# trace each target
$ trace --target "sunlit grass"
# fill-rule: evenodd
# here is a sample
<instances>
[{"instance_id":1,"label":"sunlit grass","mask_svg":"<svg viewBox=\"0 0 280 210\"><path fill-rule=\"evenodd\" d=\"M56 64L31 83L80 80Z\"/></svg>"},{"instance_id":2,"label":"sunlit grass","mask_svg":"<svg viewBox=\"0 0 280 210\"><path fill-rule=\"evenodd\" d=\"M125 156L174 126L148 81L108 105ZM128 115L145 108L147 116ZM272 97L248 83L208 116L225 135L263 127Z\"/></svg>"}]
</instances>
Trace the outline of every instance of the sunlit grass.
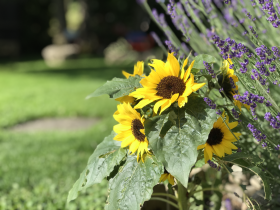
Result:
<instances>
[{"instance_id":1,"label":"sunlit grass","mask_svg":"<svg viewBox=\"0 0 280 210\"><path fill-rule=\"evenodd\" d=\"M0 104L0 125L1 129L0 140L1 152L0 156L1 164L0 171L1 175L0 184L0 209L64 209L67 195L69 190L85 166L89 157L98 143L111 132L114 122L112 115L116 109L116 102L107 96L103 96L93 99L85 100L85 97L105 82L115 76L121 77L121 69L131 70L127 67L109 67L104 64L102 59L83 58L69 61L59 68L48 68L42 60L0 64L0 87L1 91ZM14 133L8 130L9 127L29 120L47 117L72 117L74 116L97 117L102 120L90 129L83 131L56 132ZM101 186L97 186L90 189L70 205L69 209L102 209L106 198L106 189L107 183L103 182Z\"/></svg>"}]
</instances>

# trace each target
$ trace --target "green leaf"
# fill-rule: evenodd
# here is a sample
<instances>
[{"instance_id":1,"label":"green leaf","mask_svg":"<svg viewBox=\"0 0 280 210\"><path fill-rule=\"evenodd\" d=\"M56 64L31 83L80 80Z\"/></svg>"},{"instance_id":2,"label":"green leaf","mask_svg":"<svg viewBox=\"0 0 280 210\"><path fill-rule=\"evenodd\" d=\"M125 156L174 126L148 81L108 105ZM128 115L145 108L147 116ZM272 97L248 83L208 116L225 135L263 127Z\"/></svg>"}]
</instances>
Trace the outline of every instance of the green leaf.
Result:
<instances>
[{"instance_id":1,"label":"green leaf","mask_svg":"<svg viewBox=\"0 0 280 210\"><path fill-rule=\"evenodd\" d=\"M265 199L271 200L271 190L269 185L270 185L268 180L263 172L259 167L255 166L254 166L250 168L249 169L262 179L264 187L265 197Z\"/></svg>"},{"instance_id":2,"label":"green leaf","mask_svg":"<svg viewBox=\"0 0 280 210\"><path fill-rule=\"evenodd\" d=\"M190 209L195 210L203 210L204 203L203 196L203 191L199 191L201 192L194 193L192 197L189 200L191 204L190 207ZM196 191L202 190L203 189L199 184L196 189Z\"/></svg>"},{"instance_id":3,"label":"green leaf","mask_svg":"<svg viewBox=\"0 0 280 210\"><path fill-rule=\"evenodd\" d=\"M245 192L246 188L246 185L244 185L240 184L240 186Z\"/></svg>"},{"instance_id":4,"label":"green leaf","mask_svg":"<svg viewBox=\"0 0 280 210\"><path fill-rule=\"evenodd\" d=\"M202 54L197 56L193 59L195 60L193 67L195 69L204 69L205 67L203 63L203 61L204 61L210 64L215 63L219 62L218 61L216 58L210 55L204 54Z\"/></svg>"},{"instance_id":5,"label":"green leaf","mask_svg":"<svg viewBox=\"0 0 280 210\"><path fill-rule=\"evenodd\" d=\"M163 138L159 136L159 134L164 126L167 116L164 117L157 122L153 132L150 132L149 139L151 147L157 158L162 162L169 173L170 173L186 187L187 187L189 174L192 167L195 163L197 159L197 146L205 143L212 128L213 128L213 124L217 118L216 112L207 106L202 98L194 97L189 97L189 101L184 108L180 108L176 111L177 115L176 125L171 127Z\"/></svg>"},{"instance_id":6,"label":"green leaf","mask_svg":"<svg viewBox=\"0 0 280 210\"><path fill-rule=\"evenodd\" d=\"M226 169L231 173L233 172L232 168L225 164Z\"/></svg>"},{"instance_id":7,"label":"green leaf","mask_svg":"<svg viewBox=\"0 0 280 210\"><path fill-rule=\"evenodd\" d=\"M219 91L220 90L214 89L212 89L209 94L208 96L210 100L211 99L215 104L220 105L225 105L226 103L224 99Z\"/></svg>"},{"instance_id":8,"label":"green leaf","mask_svg":"<svg viewBox=\"0 0 280 210\"><path fill-rule=\"evenodd\" d=\"M225 159L222 160L227 161L233 161L239 159L249 159L256 164L261 163L262 161L259 157L251 154L246 154L242 152L236 152L236 153L229 155L223 158Z\"/></svg>"},{"instance_id":9,"label":"green leaf","mask_svg":"<svg viewBox=\"0 0 280 210\"><path fill-rule=\"evenodd\" d=\"M94 152L90 157L87 165L83 172L80 175L79 179L75 183L72 188L69 192L68 196L67 201L68 202L77 198L78 192L91 186L94 184L99 183L106 177L110 175L110 174L114 169L115 165L118 165L127 153L125 149L120 148L120 142L113 140L115 134L113 131L112 134L105 138L97 147Z\"/></svg>"},{"instance_id":10,"label":"green leaf","mask_svg":"<svg viewBox=\"0 0 280 210\"><path fill-rule=\"evenodd\" d=\"M269 185L269 181L264 173L259 167L255 166L250 166L252 165L247 162L249 160L257 164L261 162L262 162L260 158L256 156L252 155L245 154L241 152L240 153L236 153L225 157L223 160L231 163L236 164L242 167L242 166L251 171L261 178L263 182L265 195L265 199L271 200L271 190Z\"/></svg>"},{"instance_id":11,"label":"green leaf","mask_svg":"<svg viewBox=\"0 0 280 210\"><path fill-rule=\"evenodd\" d=\"M199 168L205 165L205 161L204 158L199 160L195 163L195 168Z\"/></svg>"},{"instance_id":12,"label":"green leaf","mask_svg":"<svg viewBox=\"0 0 280 210\"><path fill-rule=\"evenodd\" d=\"M143 204L146 200L149 200L153 191L153 187L159 182L159 179L164 170L162 164L153 156L147 155L144 160L144 164L142 161L138 163L135 155L131 156L128 156L127 160L124 166L114 178L110 180L109 185L109 194L105 208L107 210L135 210L140 209Z\"/></svg>"},{"instance_id":13,"label":"green leaf","mask_svg":"<svg viewBox=\"0 0 280 210\"><path fill-rule=\"evenodd\" d=\"M170 113L168 114L163 115L152 117L154 118L150 118L145 121L145 132L148 138L149 142L150 145L159 138L161 131L165 131L163 129L164 125L168 122L168 120Z\"/></svg>"},{"instance_id":14,"label":"green leaf","mask_svg":"<svg viewBox=\"0 0 280 210\"><path fill-rule=\"evenodd\" d=\"M138 88L142 87L140 83L139 83L142 78L138 75L134 76L136 77L130 77L127 79L115 78L111 81L107 81L104 85L100 87L91 94L85 98L88 99L92 97L96 97L102 95L107 94L111 97L109 98L118 98L127 95L132 92L136 90Z\"/></svg>"}]
</instances>

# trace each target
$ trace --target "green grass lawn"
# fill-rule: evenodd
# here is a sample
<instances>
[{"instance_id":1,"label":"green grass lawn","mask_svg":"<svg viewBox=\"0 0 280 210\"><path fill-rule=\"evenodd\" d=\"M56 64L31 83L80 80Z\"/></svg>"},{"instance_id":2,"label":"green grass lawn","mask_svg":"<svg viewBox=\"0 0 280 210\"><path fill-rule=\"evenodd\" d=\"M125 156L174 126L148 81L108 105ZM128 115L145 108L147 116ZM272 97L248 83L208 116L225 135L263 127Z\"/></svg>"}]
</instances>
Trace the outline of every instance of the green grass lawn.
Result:
<instances>
[{"instance_id":1,"label":"green grass lawn","mask_svg":"<svg viewBox=\"0 0 280 210\"><path fill-rule=\"evenodd\" d=\"M1 176L0 183L0 209L64 209L68 192L86 165L87 160L99 142L110 133L115 123L112 116L116 108L116 102L106 96L86 100L84 98L105 82L116 76L121 77L121 70L125 69L132 72L132 67L109 67L104 64L103 59L97 58L80 58L67 61L64 65L58 68L49 68L40 60L0 64L0 88L1 92L0 103L0 141L1 149L0 158L1 162L0 171ZM96 117L101 119L96 125L89 129L83 131L55 132L13 133L8 128L19 123L46 117L73 117L73 116ZM106 199L107 181L104 182L89 189L81 194L79 198L72 202L66 209L102 209Z\"/></svg>"}]
</instances>

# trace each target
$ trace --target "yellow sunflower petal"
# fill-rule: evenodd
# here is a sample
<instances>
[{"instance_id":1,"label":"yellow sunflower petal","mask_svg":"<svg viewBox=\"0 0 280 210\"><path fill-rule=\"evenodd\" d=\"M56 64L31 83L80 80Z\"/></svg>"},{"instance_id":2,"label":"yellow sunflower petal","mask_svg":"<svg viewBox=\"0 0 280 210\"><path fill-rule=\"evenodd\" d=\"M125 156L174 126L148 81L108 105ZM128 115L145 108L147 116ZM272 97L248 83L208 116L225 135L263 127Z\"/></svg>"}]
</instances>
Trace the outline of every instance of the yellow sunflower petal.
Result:
<instances>
[{"instance_id":1,"label":"yellow sunflower petal","mask_svg":"<svg viewBox=\"0 0 280 210\"><path fill-rule=\"evenodd\" d=\"M127 109L129 113L130 113L134 116L133 119L136 118L141 119L140 113L139 113L134 109L133 109L129 103L125 103L122 105L126 108L124 109Z\"/></svg>"},{"instance_id":2,"label":"yellow sunflower petal","mask_svg":"<svg viewBox=\"0 0 280 210\"><path fill-rule=\"evenodd\" d=\"M190 87L187 83L186 86L186 88L183 94L182 95L183 97L187 97L188 96L193 92L191 86Z\"/></svg>"},{"instance_id":3,"label":"yellow sunflower petal","mask_svg":"<svg viewBox=\"0 0 280 210\"><path fill-rule=\"evenodd\" d=\"M143 108L145 106L153 102L153 100L145 99L142 100L133 108L138 109Z\"/></svg>"},{"instance_id":4,"label":"yellow sunflower petal","mask_svg":"<svg viewBox=\"0 0 280 210\"><path fill-rule=\"evenodd\" d=\"M231 59L229 58L227 59L230 64L232 65L233 64Z\"/></svg>"},{"instance_id":5,"label":"yellow sunflower petal","mask_svg":"<svg viewBox=\"0 0 280 210\"><path fill-rule=\"evenodd\" d=\"M206 144L205 150L207 153L209 160L212 160L213 150L212 146L211 146L208 144Z\"/></svg>"},{"instance_id":6,"label":"yellow sunflower petal","mask_svg":"<svg viewBox=\"0 0 280 210\"><path fill-rule=\"evenodd\" d=\"M148 65L152 66L154 68L157 74L160 78L161 79L163 78L165 74L164 69L165 71L165 63L162 61L157 59L153 59L152 61L153 63Z\"/></svg>"},{"instance_id":7,"label":"yellow sunflower petal","mask_svg":"<svg viewBox=\"0 0 280 210\"><path fill-rule=\"evenodd\" d=\"M168 53L167 61L170 63L171 69L173 73L173 77L174 76L178 77L179 75L180 66L178 61L174 56L173 54L175 53Z\"/></svg>"},{"instance_id":8,"label":"yellow sunflower petal","mask_svg":"<svg viewBox=\"0 0 280 210\"><path fill-rule=\"evenodd\" d=\"M179 93L175 93L177 94L172 95L171 100L170 99L171 104L175 102L178 98L179 97Z\"/></svg>"},{"instance_id":9,"label":"yellow sunflower petal","mask_svg":"<svg viewBox=\"0 0 280 210\"><path fill-rule=\"evenodd\" d=\"M113 127L114 132L119 133L130 129L132 127L130 125L126 125L118 124L114 126Z\"/></svg>"},{"instance_id":10,"label":"yellow sunflower petal","mask_svg":"<svg viewBox=\"0 0 280 210\"><path fill-rule=\"evenodd\" d=\"M178 99L178 104L181 109L185 104L186 103L188 102L188 97L186 96L180 96Z\"/></svg>"},{"instance_id":11,"label":"yellow sunflower petal","mask_svg":"<svg viewBox=\"0 0 280 210\"><path fill-rule=\"evenodd\" d=\"M122 115L118 114L120 115L113 115L114 119L120 123L120 124L127 125L131 125L131 118L125 117L127 116Z\"/></svg>"},{"instance_id":12,"label":"yellow sunflower petal","mask_svg":"<svg viewBox=\"0 0 280 210\"><path fill-rule=\"evenodd\" d=\"M166 173L165 173L161 175L159 182L163 182L168 178L168 174Z\"/></svg>"},{"instance_id":13,"label":"yellow sunflower petal","mask_svg":"<svg viewBox=\"0 0 280 210\"><path fill-rule=\"evenodd\" d=\"M128 146L129 145L130 145L135 141L136 141L135 137L132 135L129 136L123 140L121 144L121 148L124 148Z\"/></svg>"},{"instance_id":14,"label":"yellow sunflower petal","mask_svg":"<svg viewBox=\"0 0 280 210\"><path fill-rule=\"evenodd\" d=\"M161 113L169 107L170 107L171 103L171 100L167 100L161 107L160 116L161 114Z\"/></svg>"},{"instance_id":15,"label":"yellow sunflower petal","mask_svg":"<svg viewBox=\"0 0 280 210\"><path fill-rule=\"evenodd\" d=\"M194 93L196 91L205 85L207 83L193 83L195 84L191 87Z\"/></svg>"},{"instance_id":16,"label":"yellow sunflower petal","mask_svg":"<svg viewBox=\"0 0 280 210\"><path fill-rule=\"evenodd\" d=\"M212 146L212 147L214 151L214 152L217 156L222 157L224 152L223 148L221 151L221 148L219 146L215 145Z\"/></svg>"},{"instance_id":17,"label":"yellow sunflower petal","mask_svg":"<svg viewBox=\"0 0 280 210\"><path fill-rule=\"evenodd\" d=\"M130 108L127 108L131 106L129 105L131 104L127 103L128 104L125 103L121 104L119 107L118 105L118 109L120 113L120 115L123 115L127 117L128 118L134 119L135 117L136 116L137 116L135 113L128 109Z\"/></svg>"},{"instance_id":18,"label":"yellow sunflower petal","mask_svg":"<svg viewBox=\"0 0 280 210\"><path fill-rule=\"evenodd\" d=\"M129 146L129 150L130 150L132 154L135 153L138 148L140 144L140 141L137 140L133 141L133 143Z\"/></svg>"},{"instance_id":19,"label":"yellow sunflower petal","mask_svg":"<svg viewBox=\"0 0 280 210\"><path fill-rule=\"evenodd\" d=\"M240 112L241 110L242 103L241 102L234 99L234 104L239 108Z\"/></svg>"},{"instance_id":20,"label":"yellow sunflower petal","mask_svg":"<svg viewBox=\"0 0 280 210\"><path fill-rule=\"evenodd\" d=\"M233 132L236 138L239 139L241 138L239 137L243 134L239 133Z\"/></svg>"},{"instance_id":21,"label":"yellow sunflower petal","mask_svg":"<svg viewBox=\"0 0 280 210\"><path fill-rule=\"evenodd\" d=\"M230 148L226 147L224 147L224 149L225 153L230 155L231 153L232 155L232 150Z\"/></svg>"},{"instance_id":22,"label":"yellow sunflower petal","mask_svg":"<svg viewBox=\"0 0 280 210\"><path fill-rule=\"evenodd\" d=\"M230 140L235 139L235 138L232 134L227 128L222 128L224 129L221 129L223 133L224 134L223 139Z\"/></svg>"},{"instance_id":23,"label":"yellow sunflower petal","mask_svg":"<svg viewBox=\"0 0 280 210\"><path fill-rule=\"evenodd\" d=\"M143 155L145 151L148 153L149 153L148 148L148 142L146 138L144 142L141 142L142 146L140 153L141 155L142 162L144 162L144 157L143 159L144 155Z\"/></svg>"},{"instance_id":24,"label":"yellow sunflower petal","mask_svg":"<svg viewBox=\"0 0 280 210\"><path fill-rule=\"evenodd\" d=\"M224 148L222 144L218 144L214 146L213 146L215 150L215 147L218 148L219 152L220 150L221 156L219 157L224 157Z\"/></svg>"},{"instance_id":25,"label":"yellow sunflower petal","mask_svg":"<svg viewBox=\"0 0 280 210\"><path fill-rule=\"evenodd\" d=\"M234 128L238 125L238 121L234 121L236 122L229 123L228 126L231 130L232 129Z\"/></svg>"},{"instance_id":26,"label":"yellow sunflower petal","mask_svg":"<svg viewBox=\"0 0 280 210\"><path fill-rule=\"evenodd\" d=\"M214 123L213 128L219 128L223 125L223 121L221 117L219 117L217 121Z\"/></svg>"},{"instance_id":27,"label":"yellow sunflower petal","mask_svg":"<svg viewBox=\"0 0 280 210\"><path fill-rule=\"evenodd\" d=\"M197 147L197 151L198 150L205 148L206 144L202 144L204 145L200 145Z\"/></svg>"},{"instance_id":28,"label":"yellow sunflower petal","mask_svg":"<svg viewBox=\"0 0 280 210\"><path fill-rule=\"evenodd\" d=\"M210 160L213 158L210 159L208 155L208 153L205 148L204 153L204 157L205 163L207 163L209 159Z\"/></svg>"},{"instance_id":29,"label":"yellow sunflower petal","mask_svg":"<svg viewBox=\"0 0 280 210\"><path fill-rule=\"evenodd\" d=\"M159 107L160 107L165 103L167 103L165 102L169 100L167 99L163 99L159 101L155 104L154 108L154 112L157 113L158 113L158 111Z\"/></svg>"},{"instance_id":30,"label":"yellow sunflower petal","mask_svg":"<svg viewBox=\"0 0 280 210\"><path fill-rule=\"evenodd\" d=\"M140 158L142 150L143 150L143 147L142 142L140 142L137 153L137 162L139 162L139 158Z\"/></svg>"},{"instance_id":31,"label":"yellow sunflower petal","mask_svg":"<svg viewBox=\"0 0 280 210\"><path fill-rule=\"evenodd\" d=\"M238 149L235 145L228 141L225 141L225 145L226 144L228 148L234 149Z\"/></svg>"},{"instance_id":32,"label":"yellow sunflower petal","mask_svg":"<svg viewBox=\"0 0 280 210\"><path fill-rule=\"evenodd\" d=\"M192 74L190 74L190 77L187 81L186 86L189 87L187 86L192 87L194 83L194 75Z\"/></svg>"},{"instance_id":33,"label":"yellow sunflower petal","mask_svg":"<svg viewBox=\"0 0 280 210\"><path fill-rule=\"evenodd\" d=\"M151 71L151 72L148 77L145 78L140 81L140 82L144 87L147 85L143 84L146 82L144 81L149 81L147 82L157 84L160 82L161 78L156 71L152 70Z\"/></svg>"},{"instance_id":34,"label":"yellow sunflower petal","mask_svg":"<svg viewBox=\"0 0 280 210\"><path fill-rule=\"evenodd\" d=\"M126 102L127 103L133 103L135 100L135 98L130 96L122 96L124 97L120 97L114 100L121 102L122 103Z\"/></svg>"},{"instance_id":35,"label":"yellow sunflower petal","mask_svg":"<svg viewBox=\"0 0 280 210\"><path fill-rule=\"evenodd\" d=\"M168 176L168 180L171 185L174 185L174 178L170 173Z\"/></svg>"},{"instance_id":36,"label":"yellow sunflower petal","mask_svg":"<svg viewBox=\"0 0 280 210\"><path fill-rule=\"evenodd\" d=\"M130 74L123 70L122 73L127 79L131 76L132 76L134 75Z\"/></svg>"},{"instance_id":37,"label":"yellow sunflower petal","mask_svg":"<svg viewBox=\"0 0 280 210\"><path fill-rule=\"evenodd\" d=\"M142 79L141 82L142 85L146 87L151 87L155 89L157 88L157 83L156 83L152 81L147 79L143 80L145 79Z\"/></svg>"},{"instance_id":38,"label":"yellow sunflower petal","mask_svg":"<svg viewBox=\"0 0 280 210\"><path fill-rule=\"evenodd\" d=\"M144 62L142 61L138 61L134 66L134 75L140 75L140 77L143 73L144 67Z\"/></svg>"},{"instance_id":39,"label":"yellow sunflower petal","mask_svg":"<svg viewBox=\"0 0 280 210\"><path fill-rule=\"evenodd\" d=\"M114 137L114 140L122 141L124 139L131 135L132 135L132 131L130 130L126 130L128 131L122 131L124 132L120 133Z\"/></svg>"},{"instance_id":40,"label":"yellow sunflower petal","mask_svg":"<svg viewBox=\"0 0 280 210\"><path fill-rule=\"evenodd\" d=\"M184 61L182 68L182 71L184 71L184 69L188 62L188 58L187 57Z\"/></svg>"},{"instance_id":41,"label":"yellow sunflower petal","mask_svg":"<svg viewBox=\"0 0 280 210\"><path fill-rule=\"evenodd\" d=\"M248 110L250 110L250 106L246 104L241 104Z\"/></svg>"},{"instance_id":42,"label":"yellow sunflower petal","mask_svg":"<svg viewBox=\"0 0 280 210\"><path fill-rule=\"evenodd\" d=\"M190 73L195 61L192 61L192 62L188 68L184 76L184 82L186 82L188 80Z\"/></svg>"}]
</instances>

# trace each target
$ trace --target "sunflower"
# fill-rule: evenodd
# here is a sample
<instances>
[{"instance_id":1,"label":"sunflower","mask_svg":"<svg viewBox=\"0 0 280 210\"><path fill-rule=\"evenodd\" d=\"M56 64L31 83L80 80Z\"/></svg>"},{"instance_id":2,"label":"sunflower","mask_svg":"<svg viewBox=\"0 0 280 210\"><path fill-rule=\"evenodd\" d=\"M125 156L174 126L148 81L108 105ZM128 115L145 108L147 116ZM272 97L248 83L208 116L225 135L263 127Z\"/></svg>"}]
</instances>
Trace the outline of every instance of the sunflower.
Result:
<instances>
[{"instance_id":1,"label":"sunflower","mask_svg":"<svg viewBox=\"0 0 280 210\"><path fill-rule=\"evenodd\" d=\"M229 57L227 61L226 59L223 63L222 70L222 74L218 75L218 82L219 84L223 89L226 95L230 100L234 102L234 103L239 109L241 112L241 107L243 106L249 110L250 108L250 106L243 104L239 101L234 99L233 95L237 95L239 94L237 82L239 81L237 76L235 75L234 74L234 70L229 68L229 66L233 64L230 58Z\"/></svg>"},{"instance_id":2,"label":"sunflower","mask_svg":"<svg viewBox=\"0 0 280 210\"><path fill-rule=\"evenodd\" d=\"M238 141L235 139L238 138L238 140L241 133L235 133L234 131L233 135L230 130L228 128L232 129L236 127L238 124L237 120L236 122L228 123L230 117L226 116L226 120L224 124L222 117L224 118L224 113L223 113L214 124L212 129L210 132L207 140L206 143L197 147L198 150L204 148L204 156L205 162L206 164L208 160L212 160L212 153L214 153L218 156L220 157L224 157L225 153L228 154L232 154L232 149L238 149L232 142ZM227 123L228 127L226 126Z\"/></svg>"},{"instance_id":3,"label":"sunflower","mask_svg":"<svg viewBox=\"0 0 280 210\"><path fill-rule=\"evenodd\" d=\"M132 74L127 73L126 71L122 71L122 73L127 79L131 76L135 76L137 75L141 76L143 75L144 67L144 62L142 61L138 61L134 66L134 73Z\"/></svg>"},{"instance_id":4,"label":"sunflower","mask_svg":"<svg viewBox=\"0 0 280 210\"><path fill-rule=\"evenodd\" d=\"M161 175L159 182L164 182L167 178L168 180L168 182L172 185L174 185L174 178L164 167L164 174Z\"/></svg>"},{"instance_id":5,"label":"sunflower","mask_svg":"<svg viewBox=\"0 0 280 210\"><path fill-rule=\"evenodd\" d=\"M144 124L144 120L143 116L142 119L140 115L135 109L133 109L129 103L118 104L117 109L118 109L113 116L115 120L119 122L121 124L114 125L113 130L118 134L113 138L115 139L113 140L122 141L121 146L123 148L129 146L129 150L131 151L131 155L137 151L137 160L138 162L141 155L141 157L143 162L143 154L145 151L149 154L148 147L148 141L146 136L145 135Z\"/></svg>"},{"instance_id":6,"label":"sunflower","mask_svg":"<svg viewBox=\"0 0 280 210\"><path fill-rule=\"evenodd\" d=\"M138 61L134 66L134 70L133 74L130 74L123 70L122 73L127 79L131 76L137 76L135 75L144 76L143 74L144 70L144 62L142 61ZM135 98L127 95L125 96L123 96L115 99L115 100L120 102L123 103L131 103L131 104L135 102Z\"/></svg>"},{"instance_id":7,"label":"sunflower","mask_svg":"<svg viewBox=\"0 0 280 210\"><path fill-rule=\"evenodd\" d=\"M193 92L205 85L205 83L194 83L194 75L190 73L192 68L194 64L194 60L191 64L185 73L184 67L188 64L188 59L185 60L182 67L181 72L180 71L180 66L178 61L173 54L168 53L167 61L165 64L162 60L152 59L153 63L148 65L154 68L148 76L141 80L143 88L139 88L134 92L128 94L138 99L143 99L133 108L137 109L142 108L147 105L153 102L157 101L154 106L154 112L158 113L159 108L161 107L160 114L172 104L177 100L179 107L183 107L188 100L188 96Z\"/></svg>"}]
</instances>

